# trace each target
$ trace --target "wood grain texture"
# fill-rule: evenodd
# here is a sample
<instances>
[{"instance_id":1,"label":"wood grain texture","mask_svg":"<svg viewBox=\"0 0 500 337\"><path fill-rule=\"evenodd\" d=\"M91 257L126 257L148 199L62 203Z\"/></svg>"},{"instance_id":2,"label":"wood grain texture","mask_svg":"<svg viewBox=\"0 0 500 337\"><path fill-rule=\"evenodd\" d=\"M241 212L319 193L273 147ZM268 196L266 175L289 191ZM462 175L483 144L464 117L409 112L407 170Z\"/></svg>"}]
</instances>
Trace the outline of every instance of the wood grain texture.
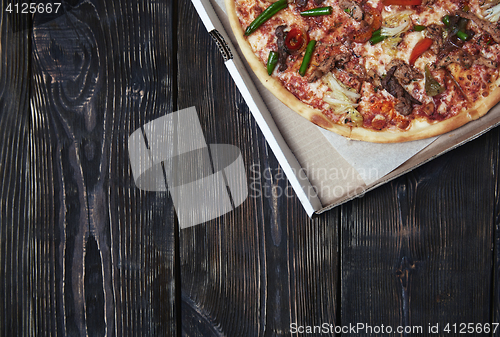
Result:
<instances>
[{"instance_id":1,"label":"wood grain texture","mask_svg":"<svg viewBox=\"0 0 500 337\"><path fill-rule=\"evenodd\" d=\"M293 326L359 323L426 327L430 324L500 322L499 145L499 130L495 130L360 198L310 220L307 216L225 68L223 60L189 0L169 2L120 0L86 1L63 1L62 12L48 16L7 15L4 0L0 9L0 299L0 336L290 336ZM168 192L142 192L134 184L126 145L130 134L154 118L195 105L207 144L231 144L239 148L246 167L249 197L239 208L217 219L178 232L173 204Z\"/></svg>"},{"instance_id":2,"label":"wood grain texture","mask_svg":"<svg viewBox=\"0 0 500 337\"><path fill-rule=\"evenodd\" d=\"M47 295L37 297L36 326L39 332L57 335L86 336L174 335L176 330L175 320L174 251L173 207L166 193L142 192L135 187L131 174L127 148L128 136L150 120L173 110L172 98L166 89L171 88L172 60L171 4L148 1L80 1L64 2L60 13L51 15L35 15L32 41L33 55L32 141L34 164L32 175L36 184L33 200L37 212L35 227L40 233L37 261L32 264L43 271L36 279L35 291L42 290Z\"/></svg>"},{"instance_id":3,"label":"wood grain texture","mask_svg":"<svg viewBox=\"0 0 500 337\"><path fill-rule=\"evenodd\" d=\"M495 174L495 182L496 186L495 195L495 207L493 215L494 226L494 240L492 246L493 257L492 280L491 300L492 318L491 323L500 323L500 193L499 195L500 187L500 160L499 153L496 151L494 158L492 169ZM500 144L500 130L496 129L491 133L491 138L496 139L496 143ZM496 329L496 331L491 335L496 337L500 336L500 329Z\"/></svg>"},{"instance_id":4,"label":"wood grain texture","mask_svg":"<svg viewBox=\"0 0 500 337\"><path fill-rule=\"evenodd\" d=\"M495 192L493 168L497 160L498 144L493 133L471 142L382 187L377 191L342 207L342 324L363 322L371 325L410 326L421 326L428 330L428 325L439 323L442 330L446 323L491 323L492 256L491 251L493 239L493 217ZM436 336L448 335L442 332ZM421 335L416 333L403 335Z\"/></svg>"},{"instance_id":5,"label":"wood grain texture","mask_svg":"<svg viewBox=\"0 0 500 337\"><path fill-rule=\"evenodd\" d=\"M35 330L31 314L36 309L31 296L36 289L33 284L35 273L43 274L49 279L54 276L44 266L54 265L49 261L45 261L36 271L32 265L38 249L45 248L36 244L38 234L34 230L34 215L36 210L33 204L29 202L32 189L36 183L35 176L31 175L28 163L33 160L31 150L29 104L29 82L30 50L29 46L30 24L29 18L21 15L9 15L2 4L0 11L0 128L0 202L0 299L0 336L33 335ZM52 299L50 289L53 285L48 285L43 289L39 289L40 300L49 304ZM45 329L49 331L55 327L46 323Z\"/></svg>"},{"instance_id":6,"label":"wood grain texture","mask_svg":"<svg viewBox=\"0 0 500 337\"><path fill-rule=\"evenodd\" d=\"M182 331L184 336L290 336L290 324L312 325L327 322L335 323L337 311L338 269L337 238L338 212L333 211L313 221L308 218L251 116L246 105L228 76L221 56L189 2L181 2L179 12L180 27L191 26L189 34L179 34L178 84L179 88L178 109L193 106L197 107L207 143L226 143L235 145L241 150L247 172L250 196L243 204L232 212L204 224L182 230L180 234L182 309ZM192 41L197 41L195 50Z\"/></svg>"}]
</instances>

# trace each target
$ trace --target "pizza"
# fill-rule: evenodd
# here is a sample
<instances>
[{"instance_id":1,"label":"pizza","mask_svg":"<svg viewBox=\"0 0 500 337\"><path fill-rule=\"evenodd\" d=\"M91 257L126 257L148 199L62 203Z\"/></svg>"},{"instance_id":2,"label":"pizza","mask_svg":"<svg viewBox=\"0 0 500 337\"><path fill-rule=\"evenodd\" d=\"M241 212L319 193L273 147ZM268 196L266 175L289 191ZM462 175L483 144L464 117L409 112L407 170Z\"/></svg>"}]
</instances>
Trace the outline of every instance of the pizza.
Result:
<instances>
[{"instance_id":1,"label":"pizza","mask_svg":"<svg viewBox=\"0 0 500 337\"><path fill-rule=\"evenodd\" d=\"M500 78L498 65L500 61L500 0L226 0L226 8L233 31L243 54L260 81L288 107L319 126L353 139L375 142L401 142L437 136L455 129L486 114L500 99Z\"/></svg>"}]
</instances>

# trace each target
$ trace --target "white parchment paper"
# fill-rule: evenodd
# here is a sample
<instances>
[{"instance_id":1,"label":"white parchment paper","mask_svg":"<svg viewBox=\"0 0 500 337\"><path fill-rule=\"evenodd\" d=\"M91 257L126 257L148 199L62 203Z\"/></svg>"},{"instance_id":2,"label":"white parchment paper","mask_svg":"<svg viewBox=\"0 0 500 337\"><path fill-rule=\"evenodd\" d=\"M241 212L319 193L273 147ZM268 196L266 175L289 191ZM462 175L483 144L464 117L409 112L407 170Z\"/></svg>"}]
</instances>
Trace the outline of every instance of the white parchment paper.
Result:
<instances>
[{"instance_id":1,"label":"white parchment paper","mask_svg":"<svg viewBox=\"0 0 500 337\"><path fill-rule=\"evenodd\" d=\"M436 137L422 140L392 144L384 144L370 143L350 140L344 137L318 127L321 133L326 137L328 141L344 159L356 169L363 180L367 185L378 180L398 167L434 141Z\"/></svg>"}]
</instances>

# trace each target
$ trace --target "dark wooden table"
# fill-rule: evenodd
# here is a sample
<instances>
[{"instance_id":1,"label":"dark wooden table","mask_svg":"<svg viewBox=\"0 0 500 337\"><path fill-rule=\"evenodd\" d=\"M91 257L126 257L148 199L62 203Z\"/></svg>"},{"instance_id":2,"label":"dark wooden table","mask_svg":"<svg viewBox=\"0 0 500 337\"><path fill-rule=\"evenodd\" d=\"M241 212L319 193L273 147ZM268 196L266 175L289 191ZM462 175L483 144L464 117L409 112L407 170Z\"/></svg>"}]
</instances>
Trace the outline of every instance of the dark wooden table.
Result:
<instances>
[{"instance_id":1,"label":"dark wooden table","mask_svg":"<svg viewBox=\"0 0 500 337\"><path fill-rule=\"evenodd\" d=\"M296 196L272 196L273 187L286 188L289 183L280 173L279 165L224 66L220 54L189 1L117 0L64 1L58 14L18 14L7 11L9 1L2 1L0 48L0 320L0 336L288 336L300 328L326 325L344 329L342 336L456 336L462 324L474 323L470 336L499 334L480 334L478 329L499 322L499 133L497 129L381 187L313 219L309 219ZM274 173L261 178L261 196L248 198L240 207L220 218L180 231L169 193L140 191L134 184L126 145L130 133L159 116L195 105L207 143L231 143L240 149L248 172L252 164ZM422 327L423 333L381 333L383 327ZM373 333L345 329L358 323L373 326ZM438 324L441 333L429 334L429 327ZM335 335L329 332L312 336Z\"/></svg>"}]
</instances>

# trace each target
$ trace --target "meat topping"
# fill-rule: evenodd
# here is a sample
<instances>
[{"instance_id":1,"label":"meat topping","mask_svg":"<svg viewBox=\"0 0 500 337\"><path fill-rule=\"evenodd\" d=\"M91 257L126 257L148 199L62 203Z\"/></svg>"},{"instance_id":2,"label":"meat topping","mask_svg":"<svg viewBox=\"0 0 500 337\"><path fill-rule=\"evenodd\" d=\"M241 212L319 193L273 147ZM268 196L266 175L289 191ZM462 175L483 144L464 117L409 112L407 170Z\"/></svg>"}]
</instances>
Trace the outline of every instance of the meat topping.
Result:
<instances>
[{"instance_id":1,"label":"meat topping","mask_svg":"<svg viewBox=\"0 0 500 337\"><path fill-rule=\"evenodd\" d=\"M482 56L475 56L471 55L460 49L456 49L454 52L444 57L437 63L437 67L445 67L452 63L456 63L460 65L465 68L470 68L473 64L477 64L485 66L489 68L495 68L499 65L497 62L486 58Z\"/></svg>"},{"instance_id":2,"label":"meat topping","mask_svg":"<svg viewBox=\"0 0 500 337\"><path fill-rule=\"evenodd\" d=\"M295 5L296 3L297 7L302 8L306 7L307 5L308 0L295 0Z\"/></svg>"},{"instance_id":3,"label":"meat topping","mask_svg":"<svg viewBox=\"0 0 500 337\"><path fill-rule=\"evenodd\" d=\"M402 86L395 77L395 73L398 67L394 64L387 73L387 74L382 80L382 86L393 96L398 100L395 106L396 111L402 115L406 116L410 114L413 110L412 103L421 105L421 103L410 95Z\"/></svg>"},{"instance_id":4,"label":"meat topping","mask_svg":"<svg viewBox=\"0 0 500 337\"><path fill-rule=\"evenodd\" d=\"M422 79L424 75L415 70L402 60L398 59L394 59L389 63L388 68L391 69L392 67L396 67L394 74L394 76L401 84L406 85L410 84L414 80Z\"/></svg>"},{"instance_id":5,"label":"meat topping","mask_svg":"<svg viewBox=\"0 0 500 337\"><path fill-rule=\"evenodd\" d=\"M321 61L315 70L310 76L308 80L309 82L313 82L317 80L327 73L331 71L333 68L342 66L351 60L351 53L346 50L341 46L334 46L333 48L334 52L329 56L328 56Z\"/></svg>"},{"instance_id":6,"label":"meat topping","mask_svg":"<svg viewBox=\"0 0 500 337\"><path fill-rule=\"evenodd\" d=\"M461 12L456 14L459 15L464 18L472 20L480 29L489 33L495 42L500 43L500 29L497 25L486 20L482 19L478 17L474 14L470 12Z\"/></svg>"},{"instance_id":7,"label":"meat topping","mask_svg":"<svg viewBox=\"0 0 500 337\"><path fill-rule=\"evenodd\" d=\"M276 38L277 36L278 57L278 61L279 65L278 70L281 72L286 71L287 67L286 61L288 56L288 52L285 43L285 34L284 30L288 27L285 25L281 25L276 28L275 32Z\"/></svg>"},{"instance_id":8,"label":"meat topping","mask_svg":"<svg viewBox=\"0 0 500 337\"><path fill-rule=\"evenodd\" d=\"M473 60L472 56L468 54L461 50L458 50L452 54L450 54L441 59L437 64L438 67L445 67L451 63L455 63L459 64L465 68L469 68L473 65Z\"/></svg>"},{"instance_id":9,"label":"meat topping","mask_svg":"<svg viewBox=\"0 0 500 337\"><path fill-rule=\"evenodd\" d=\"M364 13L360 6L355 2L351 0L339 0L339 6L345 11L353 18L357 21L362 21L363 19Z\"/></svg>"},{"instance_id":10,"label":"meat topping","mask_svg":"<svg viewBox=\"0 0 500 337\"><path fill-rule=\"evenodd\" d=\"M440 50L443 46L444 44L443 35L443 31L441 26L436 24L432 24L427 27L426 32L426 36L434 41L430 48L435 54L438 54Z\"/></svg>"}]
</instances>

